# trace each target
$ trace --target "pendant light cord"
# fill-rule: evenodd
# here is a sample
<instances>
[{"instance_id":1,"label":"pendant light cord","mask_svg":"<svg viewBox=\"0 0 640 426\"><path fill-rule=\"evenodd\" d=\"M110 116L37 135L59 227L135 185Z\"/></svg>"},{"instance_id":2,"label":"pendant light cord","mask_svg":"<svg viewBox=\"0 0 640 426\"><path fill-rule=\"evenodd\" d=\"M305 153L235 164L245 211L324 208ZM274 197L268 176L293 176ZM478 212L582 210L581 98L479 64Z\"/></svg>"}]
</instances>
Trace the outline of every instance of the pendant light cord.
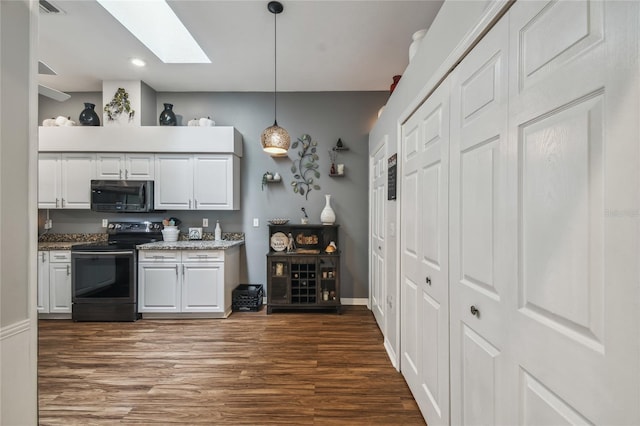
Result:
<instances>
[{"instance_id":1,"label":"pendant light cord","mask_svg":"<svg viewBox=\"0 0 640 426\"><path fill-rule=\"evenodd\" d=\"M274 13L274 125L277 126L277 15L278 14Z\"/></svg>"}]
</instances>

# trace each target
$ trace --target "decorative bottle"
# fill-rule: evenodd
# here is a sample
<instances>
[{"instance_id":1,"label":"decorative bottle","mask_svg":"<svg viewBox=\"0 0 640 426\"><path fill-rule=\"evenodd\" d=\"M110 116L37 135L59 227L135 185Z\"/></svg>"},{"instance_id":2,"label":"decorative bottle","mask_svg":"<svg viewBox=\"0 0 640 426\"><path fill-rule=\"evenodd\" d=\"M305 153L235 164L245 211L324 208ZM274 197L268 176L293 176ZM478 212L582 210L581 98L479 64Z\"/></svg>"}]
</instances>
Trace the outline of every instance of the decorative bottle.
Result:
<instances>
[{"instance_id":1,"label":"decorative bottle","mask_svg":"<svg viewBox=\"0 0 640 426\"><path fill-rule=\"evenodd\" d=\"M222 233L219 221L216 221L216 225L214 233L214 237L216 241L221 241L222 239Z\"/></svg>"},{"instance_id":2,"label":"decorative bottle","mask_svg":"<svg viewBox=\"0 0 640 426\"><path fill-rule=\"evenodd\" d=\"M175 113L173 111L173 104L168 103L164 103L164 109L161 113L159 117L159 124L162 126L176 126L177 122Z\"/></svg>"},{"instance_id":3,"label":"decorative bottle","mask_svg":"<svg viewBox=\"0 0 640 426\"><path fill-rule=\"evenodd\" d=\"M321 213L320 218L322 225L331 225L335 223L336 217L335 213L330 204L331 198L331 194L325 194L326 203Z\"/></svg>"},{"instance_id":4,"label":"decorative bottle","mask_svg":"<svg viewBox=\"0 0 640 426\"><path fill-rule=\"evenodd\" d=\"M84 103L85 108L81 112L79 116L79 123L84 126L100 126L100 121L98 116L95 110L95 104L89 103Z\"/></svg>"}]
</instances>

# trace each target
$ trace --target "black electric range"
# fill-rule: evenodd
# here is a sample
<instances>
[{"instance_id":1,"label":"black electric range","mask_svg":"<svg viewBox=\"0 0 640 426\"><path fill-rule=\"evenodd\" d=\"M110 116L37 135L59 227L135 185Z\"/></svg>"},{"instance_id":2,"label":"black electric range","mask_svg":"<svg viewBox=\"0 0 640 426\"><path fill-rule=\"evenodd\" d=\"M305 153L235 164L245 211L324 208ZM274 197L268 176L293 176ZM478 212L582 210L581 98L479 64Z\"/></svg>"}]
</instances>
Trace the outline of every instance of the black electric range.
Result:
<instances>
[{"instance_id":1,"label":"black electric range","mask_svg":"<svg viewBox=\"0 0 640 426\"><path fill-rule=\"evenodd\" d=\"M108 225L108 241L74 245L71 249L72 273L72 320L77 321L136 321L140 316L137 312L137 258L136 245L162 240L162 224L158 222L113 222Z\"/></svg>"}]
</instances>

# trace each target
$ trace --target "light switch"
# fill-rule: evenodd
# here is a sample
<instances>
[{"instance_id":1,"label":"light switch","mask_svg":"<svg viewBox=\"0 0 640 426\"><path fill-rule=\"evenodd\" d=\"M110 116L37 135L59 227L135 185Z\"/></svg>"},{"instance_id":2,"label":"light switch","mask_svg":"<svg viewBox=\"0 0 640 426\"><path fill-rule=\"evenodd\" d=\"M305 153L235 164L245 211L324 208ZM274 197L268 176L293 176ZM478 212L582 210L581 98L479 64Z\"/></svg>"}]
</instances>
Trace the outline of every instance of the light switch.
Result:
<instances>
[{"instance_id":1,"label":"light switch","mask_svg":"<svg viewBox=\"0 0 640 426\"><path fill-rule=\"evenodd\" d=\"M107 228L108 226L108 219L102 219L102 226L103 228Z\"/></svg>"},{"instance_id":2,"label":"light switch","mask_svg":"<svg viewBox=\"0 0 640 426\"><path fill-rule=\"evenodd\" d=\"M208 222L208 218L203 218L202 221L202 225L203 227L207 227L209 226Z\"/></svg>"},{"instance_id":3,"label":"light switch","mask_svg":"<svg viewBox=\"0 0 640 426\"><path fill-rule=\"evenodd\" d=\"M253 218L253 227L259 227L259 218Z\"/></svg>"}]
</instances>

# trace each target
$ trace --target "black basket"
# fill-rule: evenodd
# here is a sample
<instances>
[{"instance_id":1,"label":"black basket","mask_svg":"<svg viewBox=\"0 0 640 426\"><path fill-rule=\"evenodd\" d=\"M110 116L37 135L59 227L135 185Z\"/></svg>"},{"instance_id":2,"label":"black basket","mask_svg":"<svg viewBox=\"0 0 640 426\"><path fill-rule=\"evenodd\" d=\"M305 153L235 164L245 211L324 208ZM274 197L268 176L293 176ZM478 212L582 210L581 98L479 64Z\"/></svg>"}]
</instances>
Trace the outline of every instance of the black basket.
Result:
<instances>
[{"instance_id":1,"label":"black basket","mask_svg":"<svg viewBox=\"0 0 640 426\"><path fill-rule=\"evenodd\" d=\"M263 303L264 292L262 284L241 284L232 291L232 309L234 312L249 311L255 312L259 311Z\"/></svg>"}]
</instances>

